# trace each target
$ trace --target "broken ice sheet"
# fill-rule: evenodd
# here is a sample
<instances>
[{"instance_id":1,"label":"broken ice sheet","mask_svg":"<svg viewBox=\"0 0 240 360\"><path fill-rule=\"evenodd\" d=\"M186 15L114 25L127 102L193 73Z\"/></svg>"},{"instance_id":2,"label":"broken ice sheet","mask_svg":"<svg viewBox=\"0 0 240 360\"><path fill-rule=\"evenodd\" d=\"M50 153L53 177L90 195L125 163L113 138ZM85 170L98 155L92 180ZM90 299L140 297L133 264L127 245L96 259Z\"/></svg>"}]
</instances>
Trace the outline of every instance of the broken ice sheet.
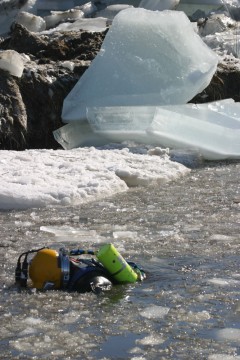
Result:
<instances>
[{"instance_id":1,"label":"broken ice sheet","mask_svg":"<svg viewBox=\"0 0 240 360\"><path fill-rule=\"evenodd\" d=\"M80 121L86 119L86 108L93 106L125 106L183 104L189 101L198 93L208 86L216 69L218 61L217 55L207 46L195 32L190 21L184 13L169 10L161 11L152 11L139 8L130 8L120 12L116 15L103 43L100 51L86 71L64 101L62 113L63 122Z\"/></svg>"},{"instance_id":2,"label":"broken ice sheet","mask_svg":"<svg viewBox=\"0 0 240 360\"><path fill-rule=\"evenodd\" d=\"M145 131L163 146L178 148L196 149L202 154L205 159L212 160L217 160L231 158L240 159L240 103L228 104L226 101L223 106L220 101L212 104L194 105L190 104L167 107L157 107L154 119L150 127Z\"/></svg>"},{"instance_id":3,"label":"broken ice sheet","mask_svg":"<svg viewBox=\"0 0 240 360\"><path fill-rule=\"evenodd\" d=\"M174 149L189 149L197 150L207 159L211 159L240 158L240 103L235 103L233 99L225 99L225 100L203 104L190 104L166 106L114 107L99 108L95 107L87 109L87 115L89 123L95 133L112 141L117 141L132 140L165 147L170 147Z\"/></svg>"}]
</instances>

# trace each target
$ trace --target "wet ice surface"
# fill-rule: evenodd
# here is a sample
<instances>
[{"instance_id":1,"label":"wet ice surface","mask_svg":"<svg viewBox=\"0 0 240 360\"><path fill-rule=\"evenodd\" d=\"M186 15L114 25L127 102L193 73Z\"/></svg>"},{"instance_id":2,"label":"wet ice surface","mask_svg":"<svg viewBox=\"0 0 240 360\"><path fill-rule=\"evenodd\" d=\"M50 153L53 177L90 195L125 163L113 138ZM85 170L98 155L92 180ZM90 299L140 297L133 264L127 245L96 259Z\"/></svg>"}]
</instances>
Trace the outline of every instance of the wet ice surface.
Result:
<instances>
[{"instance_id":1,"label":"wet ice surface","mask_svg":"<svg viewBox=\"0 0 240 360\"><path fill-rule=\"evenodd\" d=\"M195 169L181 180L166 185L141 189L131 189L125 193L80 207L4 212L0 213L1 233L0 237L1 281L0 314L1 318L0 339L0 359L42 359L192 359L227 360L240 359L239 339L240 335L240 238L239 234L240 222L239 162L225 163L219 164L205 164L203 168ZM112 291L104 295L68 293L54 291L43 293L18 292L13 284L15 264L18 256L21 251L46 245L58 248L64 243L69 247L96 248L103 242L113 242L123 255L143 266L149 277L142 283L114 287Z\"/></svg>"}]
</instances>

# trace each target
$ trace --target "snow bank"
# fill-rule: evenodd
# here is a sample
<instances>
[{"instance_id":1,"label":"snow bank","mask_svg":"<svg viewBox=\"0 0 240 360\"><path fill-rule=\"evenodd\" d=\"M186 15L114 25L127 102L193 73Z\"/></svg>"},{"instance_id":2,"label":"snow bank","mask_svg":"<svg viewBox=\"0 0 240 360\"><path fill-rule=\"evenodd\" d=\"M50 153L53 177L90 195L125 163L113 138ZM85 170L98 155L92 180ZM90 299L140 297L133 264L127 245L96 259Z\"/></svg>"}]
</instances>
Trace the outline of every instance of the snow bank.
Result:
<instances>
[{"instance_id":1,"label":"snow bank","mask_svg":"<svg viewBox=\"0 0 240 360\"><path fill-rule=\"evenodd\" d=\"M31 150L22 152L8 151L0 151L1 178L0 187L0 209L22 209L26 208L62 205L76 205L108 196L127 190L128 186L147 185L153 183L165 183L178 177L188 173L189 169L178 163L170 161L167 155L159 156L142 155L130 153L128 149L118 150L98 150L95 148L83 148L69 151L37 150Z\"/></svg>"}]
</instances>

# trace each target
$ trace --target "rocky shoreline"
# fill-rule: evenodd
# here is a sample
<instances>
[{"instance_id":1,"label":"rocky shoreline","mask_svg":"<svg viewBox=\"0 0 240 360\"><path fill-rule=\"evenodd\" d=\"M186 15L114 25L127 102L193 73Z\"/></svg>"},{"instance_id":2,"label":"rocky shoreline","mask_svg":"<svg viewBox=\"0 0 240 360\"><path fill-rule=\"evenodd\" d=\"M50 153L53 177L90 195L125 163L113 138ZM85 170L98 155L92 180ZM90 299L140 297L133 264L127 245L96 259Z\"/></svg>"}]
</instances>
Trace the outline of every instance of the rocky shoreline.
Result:
<instances>
[{"instance_id":1,"label":"rocky shoreline","mask_svg":"<svg viewBox=\"0 0 240 360\"><path fill-rule=\"evenodd\" d=\"M52 132L63 125L61 115L63 100L75 85L100 50L103 41L107 32L91 32L79 31L55 32L51 34L39 34L31 32L21 25L16 24L7 38L0 39L0 50L14 50L24 55L24 70L21 78L17 78L6 71L0 69L0 150L48 149L58 149L59 145L54 138ZM227 56L220 61L217 70L210 84L204 91L193 98L190 102L201 103L228 98L232 98L236 101L240 102L240 82L239 59Z\"/></svg>"}]
</instances>

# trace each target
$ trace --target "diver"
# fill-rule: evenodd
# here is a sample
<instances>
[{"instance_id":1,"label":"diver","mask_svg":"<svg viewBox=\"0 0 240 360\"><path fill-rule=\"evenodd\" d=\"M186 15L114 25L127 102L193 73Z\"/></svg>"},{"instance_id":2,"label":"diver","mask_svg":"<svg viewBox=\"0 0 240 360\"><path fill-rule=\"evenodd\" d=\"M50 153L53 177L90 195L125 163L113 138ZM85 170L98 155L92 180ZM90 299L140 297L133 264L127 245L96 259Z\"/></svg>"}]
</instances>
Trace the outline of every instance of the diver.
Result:
<instances>
[{"instance_id":1,"label":"diver","mask_svg":"<svg viewBox=\"0 0 240 360\"><path fill-rule=\"evenodd\" d=\"M31 281L30 287L39 290L58 290L75 291L83 293L92 291L96 294L110 290L114 284L131 283L138 281L142 281L146 276L145 272L133 262L127 262L119 253L116 249L113 244L105 244L97 251L76 249L69 251L62 247L59 251L45 247L34 250L30 250L21 254L18 259L15 274L15 282L21 287L28 288L28 277ZM82 259L81 255L89 255L96 257ZM29 254L35 254L32 259L28 260Z\"/></svg>"}]
</instances>

